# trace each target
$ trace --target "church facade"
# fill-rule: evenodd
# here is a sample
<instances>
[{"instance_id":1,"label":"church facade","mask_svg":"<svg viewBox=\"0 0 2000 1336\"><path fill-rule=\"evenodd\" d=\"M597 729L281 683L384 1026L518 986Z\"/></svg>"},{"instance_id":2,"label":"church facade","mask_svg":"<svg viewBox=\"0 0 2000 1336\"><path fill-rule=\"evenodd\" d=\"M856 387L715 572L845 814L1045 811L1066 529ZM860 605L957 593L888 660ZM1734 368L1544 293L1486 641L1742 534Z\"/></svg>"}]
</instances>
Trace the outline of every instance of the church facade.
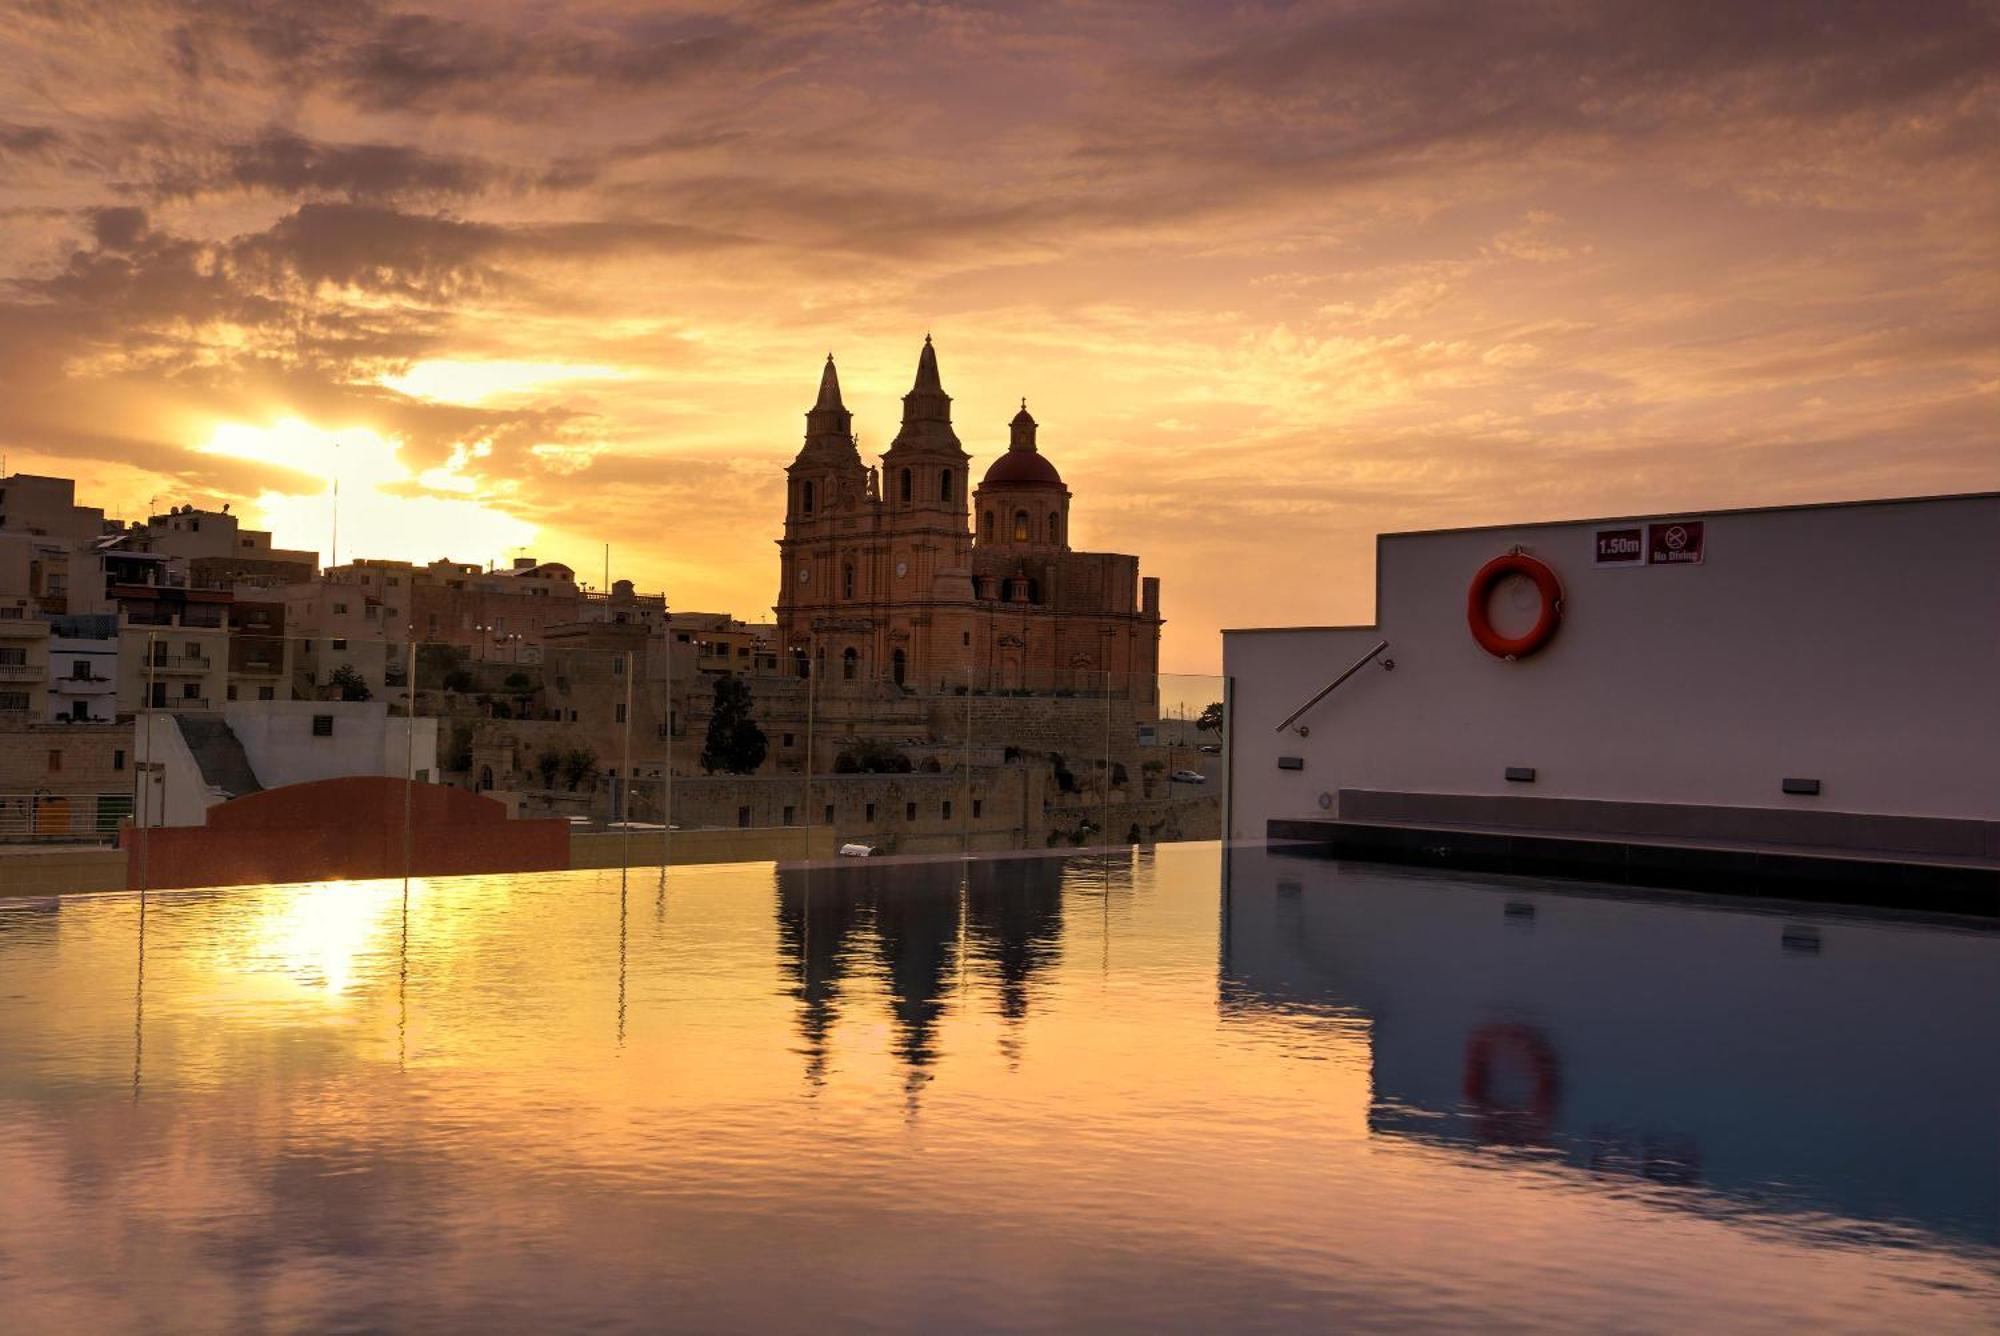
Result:
<instances>
[{"instance_id":1,"label":"church facade","mask_svg":"<svg viewBox=\"0 0 2000 1336\"><path fill-rule=\"evenodd\" d=\"M806 423L805 441L790 467L776 614L780 644L800 676L816 672L823 683L890 682L916 690L1104 691L1106 684L1142 708L1155 700L1161 618L1157 578L1140 576L1138 556L1074 551L1069 545L1071 492L1037 443L1037 425L1024 406L1011 422L1009 445L973 484L971 459L953 428L934 348L926 336L899 432L874 467L862 460L830 355Z\"/></svg>"}]
</instances>

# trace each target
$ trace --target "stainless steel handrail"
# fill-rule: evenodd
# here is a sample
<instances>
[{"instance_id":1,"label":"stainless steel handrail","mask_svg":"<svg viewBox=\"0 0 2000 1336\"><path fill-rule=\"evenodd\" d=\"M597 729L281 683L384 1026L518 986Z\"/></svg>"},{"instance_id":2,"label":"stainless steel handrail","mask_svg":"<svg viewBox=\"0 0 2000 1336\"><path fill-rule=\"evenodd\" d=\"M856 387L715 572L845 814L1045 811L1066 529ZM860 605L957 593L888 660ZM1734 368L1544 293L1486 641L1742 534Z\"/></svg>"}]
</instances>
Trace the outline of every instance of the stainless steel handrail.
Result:
<instances>
[{"instance_id":1,"label":"stainless steel handrail","mask_svg":"<svg viewBox=\"0 0 2000 1336\"><path fill-rule=\"evenodd\" d=\"M1389 642L1384 640L1378 643L1358 660L1290 714L1274 731L1281 732L1290 727L1303 715L1389 647Z\"/></svg>"}]
</instances>

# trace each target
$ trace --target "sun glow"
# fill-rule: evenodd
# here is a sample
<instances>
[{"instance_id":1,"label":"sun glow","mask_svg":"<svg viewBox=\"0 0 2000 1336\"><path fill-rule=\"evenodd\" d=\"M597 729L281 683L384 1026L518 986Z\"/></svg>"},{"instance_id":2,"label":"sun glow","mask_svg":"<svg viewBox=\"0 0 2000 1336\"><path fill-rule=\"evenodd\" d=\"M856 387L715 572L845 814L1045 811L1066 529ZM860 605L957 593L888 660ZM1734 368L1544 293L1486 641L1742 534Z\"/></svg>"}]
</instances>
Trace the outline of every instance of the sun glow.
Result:
<instances>
[{"instance_id":1,"label":"sun glow","mask_svg":"<svg viewBox=\"0 0 2000 1336\"><path fill-rule=\"evenodd\" d=\"M322 488L308 493L265 489L255 499L250 519L272 531L277 546L317 550L324 562L360 556L427 562L444 556L478 562L533 544L538 528L480 499L482 487L468 469L487 452L483 443L463 444L444 464L417 472L403 460L399 443L363 426L326 430L292 417L264 425L220 423L200 452L269 464L324 479Z\"/></svg>"}]
</instances>

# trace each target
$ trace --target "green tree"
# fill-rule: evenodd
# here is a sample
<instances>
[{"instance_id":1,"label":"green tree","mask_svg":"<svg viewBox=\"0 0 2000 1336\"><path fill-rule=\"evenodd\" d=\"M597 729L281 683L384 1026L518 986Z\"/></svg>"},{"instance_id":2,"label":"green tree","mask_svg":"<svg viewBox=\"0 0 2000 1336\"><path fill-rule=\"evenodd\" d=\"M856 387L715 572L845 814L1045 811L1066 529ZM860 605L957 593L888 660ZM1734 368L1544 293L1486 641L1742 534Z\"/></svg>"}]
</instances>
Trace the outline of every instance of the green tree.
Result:
<instances>
[{"instance_id":1,"label":"green tree","mask_svg":"<svg viewBox=\"0 0 2000 1336\"><path fill-rule=\"evenodd\" d=\"M598 770L598 763L594 752L586 748L577 748L564 753L561 759L562 777L571 791L577 790L582 784L595 778Z\"/></svg>"},{"instance_id":2,"label":"green tree","mask_svg":"<svg viewBox=\"0 0 2000 1336\"><path fill-rule=\"evenodd\" d=\"M1202 710L1196 721L1197 730L1212 732L1221 735L1224 723L1224 707L1222 702L1212 702Z\"/></svg>"},{"instance_id":3,"label":"green tree","mask_svg":"<svg viewBox=\"0 0 2000 1336\"><path fill-rule=\"evenodd\" d=\"M348 663L344 663L329 675L328 685L338 690L340 700L350 702L366 701L371 699L372 693L363 675Z\"/></svg>"},{"instance_id":4,"label":"green tree","mask_svg":"<svg viewBox=\"0 0 2000 1336\"><path fill-rule=\"evenodd\" d=\"M752 716L752 697L748 683L729 672L717 678L707 734L700 761L705 773L712 774L719 770L735 774L753 774L761 765L767 753L768 743L765 735Z\"/></svg>"}]
</instances>

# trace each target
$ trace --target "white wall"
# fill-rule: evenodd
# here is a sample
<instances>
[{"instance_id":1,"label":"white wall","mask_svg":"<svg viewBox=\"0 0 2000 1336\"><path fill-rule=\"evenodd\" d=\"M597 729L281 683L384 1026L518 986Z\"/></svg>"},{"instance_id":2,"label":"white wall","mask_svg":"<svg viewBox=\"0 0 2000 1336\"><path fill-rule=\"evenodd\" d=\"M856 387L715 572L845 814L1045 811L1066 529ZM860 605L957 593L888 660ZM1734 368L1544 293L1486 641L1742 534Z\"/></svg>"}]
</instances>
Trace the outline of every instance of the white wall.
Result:
<instances>
[{"instance_id":1,"label":"white wall","mask_svg":"<svg viewBox=\"0 0 2000 1336\"><path fill-rule=\"evenodd\" d=\"M357 774L401 777L413 772L426 772L436 778L438 721L432 718L389 717L386 702L232 701L222 712L264 788ZM312 720L317 714L333 717L333 734L323 737L312 734Z\"/></svg>"},{"instance_id":2,"label":"white wall","mask_svg":"<svg viewBox=\"0 0 2000 1336\"><path fill-rule=\"evenodd\" d=\"M158 770L142 769L141 797L137 800L144 808L135 809L134 823L149 826L185 826L205 824L207 808L225 799L209 789L173 715L165 711L140 714L134 721L134 760L140 767L159 766Z\"/></svg>"},{"instance_id":3,"label":"white wall","mask_svg":"<svg viewBox=\"0 0 2000 1336\"><path fill-rule=\"evenodd\" d=\"M1623 520L1383 536L1378 542L1378 627L1225 632L1225 672L1233 677L1231 835L1262 836L1267 818L1323 815L1317 796L1346 788L1794 808L2000 820L2000 495L1653 518L1706 520L1705 561L1699 566L1594 567L1594 531ZM1517 662L1498 661L1476 645L1466 627L1466 588L1480 565L1517 544L1555 569L1565 585L1564 623L1547 649ZM1382 638L1395 670L1367 667L1302 718L1311 736L1273 732L1284 717ZM1785 776L1820 778L1822 797L1785 797L1779 786ZM1535 784L1507 784L1506 766L1535 767ZM1303 771L1279 771L1280 755L1304 757Z\"/></svg>"}]
</instances>

